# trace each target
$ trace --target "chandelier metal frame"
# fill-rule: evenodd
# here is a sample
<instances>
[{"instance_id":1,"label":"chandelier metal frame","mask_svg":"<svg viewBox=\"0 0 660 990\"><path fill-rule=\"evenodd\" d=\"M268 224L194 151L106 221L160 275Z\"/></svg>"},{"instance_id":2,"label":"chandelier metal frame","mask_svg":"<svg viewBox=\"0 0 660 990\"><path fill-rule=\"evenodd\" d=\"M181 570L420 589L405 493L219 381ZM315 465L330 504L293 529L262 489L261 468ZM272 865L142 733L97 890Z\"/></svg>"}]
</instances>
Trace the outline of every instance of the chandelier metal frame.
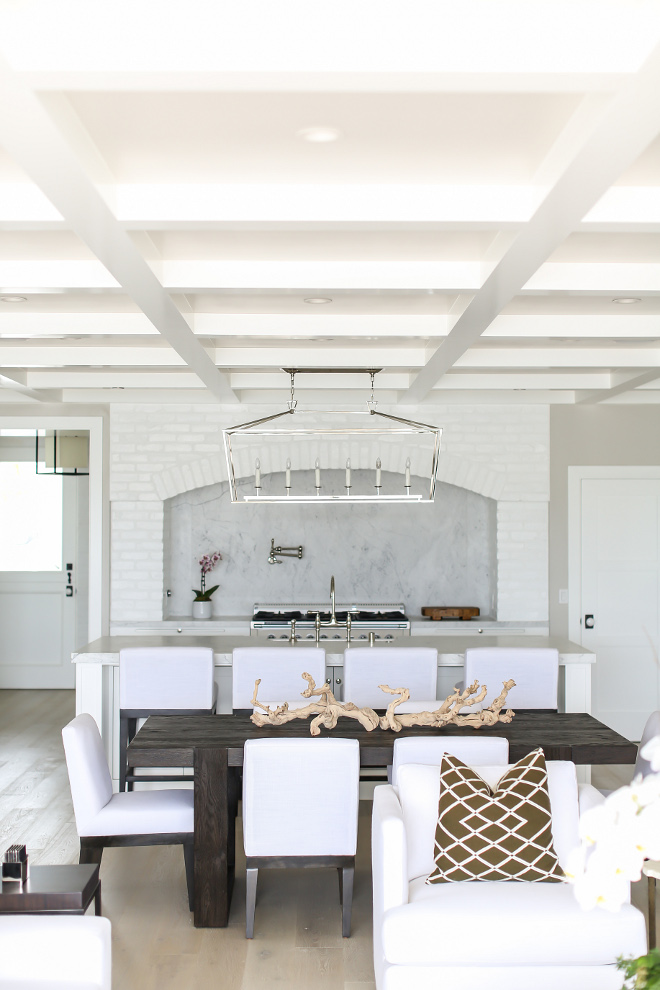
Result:
<instances>
[{"instance_id":1,"label":"chandelier metal frame","mask_svg":"<svg viewBox=\"0 0 660 990\"><path fill-rule=\"evenodd\" d=\"M353 503L391 503L424 504L434 501L442 427L437 427L378 411L374 391L374 377L382 369L376 368L282 368L290 377L290 395L286 410L223 430L231 503L246 504ZM380 461L377 466L377 484L373 495L352 494L347 484L346 494L322 494L317 467L316 494L293 495L288 481L284 492L280 494L261 495L259 460L256 467L254 493L239 496L231 438L243 436L276 437L289 436L293 438L317 436L321 437L346 436L372 437L377 435L389 437L408 436L421 434L433 436L433 445L428 496L412 494L408 469L406 473L405 494L381 495L379 479ZM320 414L326 417L341 416L359 416L378 417L385 425L342 427L323 426L282 428L280 422L296 413L298 402L295 396L295 374L311 374L316 373L369 374L371 379L371 393L366 402L367 410L325 410Z\"/></svg>"}]
</instances>

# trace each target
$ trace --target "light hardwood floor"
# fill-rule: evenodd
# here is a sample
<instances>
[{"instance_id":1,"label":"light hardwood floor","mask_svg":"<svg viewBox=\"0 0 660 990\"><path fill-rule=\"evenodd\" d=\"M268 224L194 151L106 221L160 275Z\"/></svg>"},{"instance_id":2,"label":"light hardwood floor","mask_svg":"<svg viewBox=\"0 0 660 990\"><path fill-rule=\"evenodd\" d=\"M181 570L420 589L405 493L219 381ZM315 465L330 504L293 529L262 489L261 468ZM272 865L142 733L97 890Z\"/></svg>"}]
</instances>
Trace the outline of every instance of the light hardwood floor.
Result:
<instances>
[{"instance_id":1,"label":"light hardwood floor","mask_svg":"<svg viewBox=\"0 0 660 990\"><path fill-rule=\"evenodd\" d=\"M101 870L104 914L112 921L114 990L280 990L375 990L371 944L370 802L361 802L360 825L351 939L342 939L337 872L333 870L277 870L260 872L254 940L245 940L244 871L239 834L237 873L229 928L218 930L195 930L188 910L182 852L176 846L105 850ZM15 841L26 843L31 863L77 863L78 843L61 740L61 728L73 717L75 706L73 691L0 691L0 851Z\"/></svg>"},{"instance_id":2,"label":"light hardwood floor","mask_svg":"<svg viewBox=\"0 0 660 990\"><path fill-rule=\"evenodd\" d=\"M374 990L371 940L370 803L362 801L351 939L342 939L337 877L335 870L260 871L254 940L244 939L244 871L239 834L237 845L237 876L229 927L222 930L195 930L188 910L181 848L161 847L105 850L101 869L104 914L112 921L114 990L307 990ZM0 852L13 842L25 842L32 863L76 863L78 845L61 740L61 728L74 716L74 694L70 691L26 691L0 690ZM631 767L593 768L595 786L614 788L631 780ZM633 902L643 910L647 904L644 880L633 887Z\"/></svg>"}]
</instances>

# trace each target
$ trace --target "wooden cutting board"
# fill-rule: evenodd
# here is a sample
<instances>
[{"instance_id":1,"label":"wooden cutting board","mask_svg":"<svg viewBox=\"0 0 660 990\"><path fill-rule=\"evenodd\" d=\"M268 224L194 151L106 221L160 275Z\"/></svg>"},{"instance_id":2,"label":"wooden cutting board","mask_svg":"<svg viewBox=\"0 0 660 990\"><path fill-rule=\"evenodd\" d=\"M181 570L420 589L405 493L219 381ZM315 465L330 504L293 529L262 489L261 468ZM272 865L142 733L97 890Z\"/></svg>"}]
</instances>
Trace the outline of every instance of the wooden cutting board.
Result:
<instances>
[{"instance_id":1,"label":"wooden cutting board","mask_svg":"<svg viewBox=\"0 0 660 990\"><path fill-rule=\"evenodd\" d=\"M464 607L454 606L434 607L428 606L421 609L421 614L434 620L452 619L469 620L480 615L480 609L477 607Z\"/></svg>"}]
</instances>

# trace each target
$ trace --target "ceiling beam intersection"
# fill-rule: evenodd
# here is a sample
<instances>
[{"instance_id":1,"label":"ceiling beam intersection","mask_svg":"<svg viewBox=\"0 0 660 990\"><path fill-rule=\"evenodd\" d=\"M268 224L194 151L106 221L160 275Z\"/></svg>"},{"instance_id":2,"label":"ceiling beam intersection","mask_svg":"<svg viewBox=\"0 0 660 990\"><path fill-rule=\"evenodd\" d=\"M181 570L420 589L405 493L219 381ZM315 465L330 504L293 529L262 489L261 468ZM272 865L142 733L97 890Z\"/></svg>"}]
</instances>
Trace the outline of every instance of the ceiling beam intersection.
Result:
<instances>
[{"instance_id":1,"label":"ceiling beam intersection","mask_svg":"<svg viewBox=\"0 0 660 990\"><path fill-rule=\"evenodd\" d=\"M216 366L126 231L122 228L69 145L35 94L24 85L19 76L0 61L0 76L4 96L0 105L0 143L36 184L76 234L92 251L161 334L220 402L238 401L225 376Z\"/></svg>"},{"instance_id":2,"label":"ceiling beam intersection","mask_svg":"<svg viewBox=\"0 0 660 990\"><path fill-rule=\"evenodd\" d=\"M627 167L634 162L660 131L657 94L660 90L660 46L658 46L638 73L623 84L620 90L601 111L599 101L587 97L587 109L581 105L576 112L582 118L593 108L591 127L585 127L582 143L571 154L567 153L563 170L553 161L556 180L527 224L517 235L456 322L452 330L430 358L401 399L405 404L421 401L445 374L470 347L557 248L580 223L585 215ZM574 124L569 120L566 129L575 133ZM557 143L566 143L561 134Z\"/></svg>"}]
</instances>

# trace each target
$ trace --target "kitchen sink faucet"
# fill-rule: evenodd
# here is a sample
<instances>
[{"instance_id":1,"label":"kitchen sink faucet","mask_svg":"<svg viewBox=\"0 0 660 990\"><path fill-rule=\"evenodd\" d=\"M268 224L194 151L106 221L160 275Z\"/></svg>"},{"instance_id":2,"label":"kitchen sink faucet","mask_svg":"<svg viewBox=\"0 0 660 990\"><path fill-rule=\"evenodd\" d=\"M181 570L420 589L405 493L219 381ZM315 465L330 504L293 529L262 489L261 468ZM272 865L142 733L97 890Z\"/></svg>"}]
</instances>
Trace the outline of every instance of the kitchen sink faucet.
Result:
<instances>
[{"instance_id":1,"label":"kitchen sink faucet","mask_svg":"<svg viewBox=\"0 0 660 990\"><path fill-rule=\"evenodd\" d=\"M308 612L315 615L315 635L316 645L319 646L321 628L334 627L345 627L347 643L350 645L352 620L350 612L347 613L346 622L338 622L336 616L335 583L334 576L331 576L330 590L331 610L330 620L326 622L321 622L320 612ZM292 637L296 634L294 630Z\"/></svg>"}]
</instances>

